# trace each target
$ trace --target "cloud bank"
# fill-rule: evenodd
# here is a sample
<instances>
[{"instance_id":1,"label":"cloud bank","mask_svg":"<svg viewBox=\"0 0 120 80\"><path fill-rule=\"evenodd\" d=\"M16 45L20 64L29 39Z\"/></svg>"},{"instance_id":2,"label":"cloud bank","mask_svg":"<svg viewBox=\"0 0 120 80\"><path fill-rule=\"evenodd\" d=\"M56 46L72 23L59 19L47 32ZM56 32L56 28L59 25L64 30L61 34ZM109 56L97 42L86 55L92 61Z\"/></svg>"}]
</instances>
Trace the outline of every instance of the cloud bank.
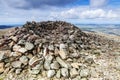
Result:
<instances>
[{"instance_id":1,"label":"cloud bank","mask_svg":"<svg viewBox=\"0 0 120 80\"><path fill-rule=\"evenodd\" d=\"M109 20L107 21L112 20L116 21L120 20L120 15L119 17L120 9L116 8L105 8L105 6L107 6L110 0L89 0L89 4L87 5L74 5L75 2L80 1L78 2L84 1L82 0L0 0L1 5L0 6L0 24L3 23L23 23L27 21L36 20L36 21L47 20L65 20L73 22L78 21L83 21L88 23L93 20L95 20L99 22L99 20L102 21ZM83 0L85 1L87 1L87 0Z\"/></svg>"}]
</instances>

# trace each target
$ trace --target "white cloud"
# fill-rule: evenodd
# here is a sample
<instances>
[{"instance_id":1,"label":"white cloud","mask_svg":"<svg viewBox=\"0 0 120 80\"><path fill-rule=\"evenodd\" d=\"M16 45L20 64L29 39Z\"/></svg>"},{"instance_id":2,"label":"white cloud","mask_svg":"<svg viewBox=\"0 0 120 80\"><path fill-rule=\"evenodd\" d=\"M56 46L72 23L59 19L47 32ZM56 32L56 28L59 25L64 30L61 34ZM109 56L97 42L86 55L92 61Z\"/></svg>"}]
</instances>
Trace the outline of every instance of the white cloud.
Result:
<instances>
[{"instance_id":1,"label":"white cloud","mask_svg":"<svg viewBox=\"0 0 120 80\"><path fill-rule=\"evenodd\" d=\"M100 19L98 18L107 19L113 19L111 18L115 19L120 18L120 17L117 12L113 11L113 10L99 9L92 9L86 8L82 9L79 7L75 7L77 8L67 9L69 10L64 10L61 12L54 12L51 14L53 17L67 19Z\"/></svg>"},{"instance_id":2,"label":"white cloud","mask_svg":"<svg viewBox=\"0 0 120 80\"><path fill-rule=\"evenodd\" d=\"M106 5L108 1L109 0L90 0L90 3L91 7L102 7Z\"/></svg>"}]
</instances>

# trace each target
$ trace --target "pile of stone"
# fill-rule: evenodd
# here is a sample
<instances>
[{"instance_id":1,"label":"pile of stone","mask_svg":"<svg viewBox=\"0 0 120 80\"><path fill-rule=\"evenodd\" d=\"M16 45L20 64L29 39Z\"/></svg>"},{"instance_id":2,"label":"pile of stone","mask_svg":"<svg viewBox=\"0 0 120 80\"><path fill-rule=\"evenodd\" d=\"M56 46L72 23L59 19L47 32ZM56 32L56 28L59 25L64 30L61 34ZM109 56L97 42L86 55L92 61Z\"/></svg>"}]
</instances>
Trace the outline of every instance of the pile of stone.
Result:
<instances>
[{"instance_id":1,"label":"pile of stone","mask_svg":"<svg viewBox=\"0 0 120 80\"><path fill-rule=\"evenodd\" d=\"M26 70L31 74L37 75L40 74L41 76L44 71L46 73L45 77L50 78L55 78L53 77L62 78L67 78L71 79L74 78L78 78L75 80L79 80L82 76L82 78L90 76L89 69L87 69L85 65L92 65L94 62L94 60L88 56L87 56L80 51L89 50L93 47L91 46L96 44L92 39L91 41L91 37L80 30L80 29L73 25L69 23L61 21L55 21L39 22L37 23L33 21L34 22L28 22L22 27L17 27L6 35L2 36L2 37L0 40L0 71L1 75L3 73L13 72L18 75L23 73L22 72L25 70Z\"/></svg>"}]
</instances>

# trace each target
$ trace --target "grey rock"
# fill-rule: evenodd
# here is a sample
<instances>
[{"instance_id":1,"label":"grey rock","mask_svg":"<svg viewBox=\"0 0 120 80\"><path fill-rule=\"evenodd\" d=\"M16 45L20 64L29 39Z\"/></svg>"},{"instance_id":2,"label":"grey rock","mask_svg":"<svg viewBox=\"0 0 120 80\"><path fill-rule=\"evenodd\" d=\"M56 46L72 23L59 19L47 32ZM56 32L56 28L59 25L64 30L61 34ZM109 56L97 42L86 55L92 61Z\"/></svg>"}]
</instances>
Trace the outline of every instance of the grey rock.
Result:
<instances>
[{"instance_id":1,"label":"grey rock","mask_svg":"<svg viewBox=\"0 0 120 80\"><path fill-rule=\"evenodd\" d=\"M68 55L67 50L63 49L64 50L60 50L59 53L59 54L62 59L66 59L67 57L67 53Z\"/></svg>"},{"instance_id":2,"label":"grey rock","mask_svg":"<svg viewBox=\"0 0 120 80\"><path fill-rule=\"evenodd\" d=\"M66 49L67 47L67 45L65 44L60 44L60 50Z\"/></svg>"},{"instance_id":3,"label":"grey rock","mask_svg":"<svg viewBox=\"0 0 120 80\"><path fill-rule=\"evenodd\" d=\"M20 63L27 64L28 64L28 57L27 56L23 56L18 59L22 62Z\"/></svg>"},{"instance_id":4,"label":"grey rock","mask_svg":"<svg viewBox=\"0 0 120 80\"><path fill-rule=\"evenodd\" d=\"M42 68L42 64L40 63L38 64L31 69L41 69Z\"/></svg>"},{"instance_id":5,"label":"grey rock","mask_svg":"<svg viewBox=\"0 0 120 80\"><path fill-rule=\"evenodd\" d=\"M69 77L69 73L67 68L62 68L61 71L61 75L64 77Z\"/></svg>"},{"instance_id":6,"label":"grey rock","mask_svg":"<svg viewBox=\"0 0 120 80\"><path fill-rule=\"evenodd\" d=\"M20 40L18 43L18 45L25 45L25 40Z\"/></svg>"},{"instance_id":7,"label":"grey rock","mask_svg":"<svg viewBox=\"0 0 120 80\"><path fill-rule=\"evenodd\" d=\"M54 46L53 45L49 45L48 49L52 51L54 51Z\"/></svg>"},{"instance_id":8,"label":"grey rock","mask_svg":"<svg viewBox=\"0 0 120 80\"><path fill-rule=\"evenodd\" d=\"M47 70L51 69L50 68L50 65L53 59L53 56L49 55L45 56L44 68Z\"/></svg>"},{"instance_id":9,"label":"grey rock","mask_svg":"<svg viewBox=\"0 0 120 80\"><path fill-rule=\"evenodd\" d=\"M16 69L15 72L16 74L20 74L22 70L23 69Z\"/></svg>"},{"instance_id":10,"label":"grey rock","mask_svg":"<svg viewBox=\"0 0 120 80\"><path fill-rule=\"evenodd\" d=\"M48 53L48 49L49 48L45 47L43 53L44 58Z\"/></svg>"},{"instance_id":11,"label":"grey rock","mask_svg":"<svg viewBox=\"0 0 120 80\"><path fill-rule=\"evenodd\" d=\"M5 53L1 51L0 52L0 61L4 59L5 57Z\"/></svg>"},{"instance_id":12,"label":"grey rock","mask_svg":"<svg viewBox=\"0 0 120 80\"><path fill-rule=\"evenodd\" d=\"M60 57L56 57L57 62L63 67L66 68L68 68L67 62L66 64Z\"/></svg>"},{"instance_id":13,"label":"grey rock","mask_svg":"<svg viewBox=\"0 0 120 80\"><path fill-rule=\"evenodd\" d=\"M24 53L28 51L27 50L26 48L19 48L18 52Z\"/></svg>"},{"instance_id":14,"label":"grey rock","mask_svg":"<svg viewBox=\"0 0 120 80\"><path fill-rule=\"evenodd\" d=\"M21 47L22 46L20 46L16 44L16 45L13 46L13 51L18 52Z\"/></svg>"},{"instance_id":15,"label":"grey rock","mask_svg":"<svg viewBox=\"0 0 120 80\"><path fill-rule=\"evenodd\" d=\"M82 77L78 76L72 79L73 80L81 80L81 78Z\"/></svg>"},{"instance_id":16,"label":"grey rock","mask_svg":"<svg viewBox=\"0 0 120 80\"><path fill-rule=\"evenodd\" d=\"M28 42L25 43L25 47L27 50L31 50L35 47L34 46L32 43Z\"/></svg>"},{"instance_id":17,"label":"grey rock","mask_svg":"<svg viewBox=\"0 0 120 80\"><path fill-rule=\"evenodd\" d=\"M50 78L54 76L55 74L55 70L49 70L47 73L47 77Z\"/></svg>"},{"instance_id":18,"label":"grey rock","mask_svg":"<svg viewBox=\"0 0 120 80\"><path fill-rule=\"evenodd\" d=\"M74 35L70 35L69 38L70 40L74 40L75 36Z\"/></svg>"},{"instance_id":19,"label":"grey rock","mask_svg":"<svg viewBox=\"0 0 120 80\"><path fill-rule=\"evenodd\" d=\"M10 56L14 56L15 57L23 55L22 54L18 52L11 52Z\"/></svg>"},{"instance_id":20,"label":"grey rock","mask_svg":"<svg viewBox=\"0 0 120 80\"><path fill-rule=\"evenodd\" d=\"M29 74L30 73L34 75L36 75L40 73L40 69L33 69L29 70Z\"/></svg>"},{"instance_id":21,"label":"grey rock","mask_svg":"<svg viewBox=\"0 0 120 80\"><path fill-rule=\"evenodd\" d=\"M35 56L33 57L29 60L29 64L30 66L34 66L38 64L40 60L41 59L39 59Z\"/></svg>"},{"instance_id":22,"label":"grey rock","mask_svg":"<svg viewBox=\"0 0 120 80\"><path fill-rule=\"evenodd\" d=\"M61 70L58 70L56 74L56 78L60 78L61 76Z\"/></svg>"},{"instance_id":23,"label":"grey rock","mask_svg":"<svg viewBox=\"0 0 120 80\"><path fill-rule=\"evenodd\" d=\"M59 69L60 67L59 63L55 61L56 62L54 62L50 65L51 69Z\"/></svg>"},{"instance_id":24,"label":"grey rock","mask_svg":"<svg viewBox=\"0 0 120 80\"><path fill-rule=\"evenodd\" d=\"M4 62L0 63L0 73L3 73L5 69L4 68L4 63L2 63Z\"/></svg>"},{"instance_id":25,"label":"grey rock","mask_svg":"<svg viewBox=\"0 0 120 80\"><path fill-rule=\"evenodd\" d=\"M82 69L80 72L80 76L83 77L87 77L89 74L89 69Z\"/></svg>"},{"instance_id":26,"label":"grey rock","mask_svg":"<svg viewBox=\"0 0 120 80\"><path fill-rule=\"evenodd\" d=\"M17 68L21 68L22 63L19 61L16 61L12 62L11 66L12 64L12 67Z\"/></svg>"},{"instance_id":27,"label":"grey rock","mask_svg":"<svg viewBox=\"0 0 120 80\"><path fill-rule=\"evenodd\" d=\"M73 68L71 69L70 70L70 76L73 78L79 75L79 71L78 73L77 69Z\"/></svg>"}]
</instances>

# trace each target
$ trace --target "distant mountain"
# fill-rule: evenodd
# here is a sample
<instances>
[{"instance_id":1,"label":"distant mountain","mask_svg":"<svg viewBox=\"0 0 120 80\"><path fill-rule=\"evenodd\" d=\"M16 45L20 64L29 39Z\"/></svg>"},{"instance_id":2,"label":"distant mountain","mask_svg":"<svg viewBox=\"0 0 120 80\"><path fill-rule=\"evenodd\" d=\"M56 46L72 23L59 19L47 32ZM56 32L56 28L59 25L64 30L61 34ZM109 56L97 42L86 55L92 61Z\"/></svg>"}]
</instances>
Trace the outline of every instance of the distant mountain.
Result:
<instances>
[{"instance_id":1,"label":"distant mountain","mask_svg":"<svg viewBox=\"0 0 120 80\"><path fill-rule=\"evenodd\" d=\"M17 27L22 26L20 25L0 25L0 29L4 29L8 28Z\"/></svg>"},{"instance_id":2,"label":"distant mountain","mask_svg":"<svg viewBox=\"0 0 120 80\"><path fill-rule=\"evenodd\" d=\"M6 25L0 25L0 29L10 28L14 26Z\"/></svg>"}]
</instances>

